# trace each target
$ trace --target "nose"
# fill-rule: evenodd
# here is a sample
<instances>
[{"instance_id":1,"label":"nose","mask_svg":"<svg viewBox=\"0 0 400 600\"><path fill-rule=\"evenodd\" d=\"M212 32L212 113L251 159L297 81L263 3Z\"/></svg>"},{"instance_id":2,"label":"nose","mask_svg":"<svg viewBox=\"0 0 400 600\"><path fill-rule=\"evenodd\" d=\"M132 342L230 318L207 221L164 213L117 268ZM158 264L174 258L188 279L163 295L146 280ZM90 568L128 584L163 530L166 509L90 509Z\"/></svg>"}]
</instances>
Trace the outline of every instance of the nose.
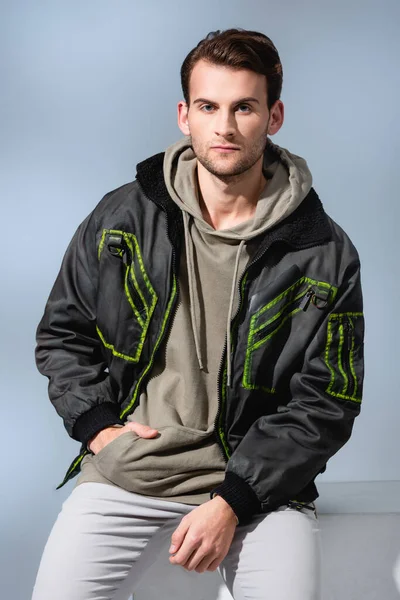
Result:
<instances>
[{"instance_id":1,"label":"nose","mask_svg":"<svg viewBox=\"0 0 400 600\"><path fill-rule=\"evenodd\" d=\"M219 136L225 138L231 137L235 134L236 130L236 123L235 119L234 114L229 111L225 111L219 110L216 117L215 126L215 133Z\"/></svg>"}]
</instances>

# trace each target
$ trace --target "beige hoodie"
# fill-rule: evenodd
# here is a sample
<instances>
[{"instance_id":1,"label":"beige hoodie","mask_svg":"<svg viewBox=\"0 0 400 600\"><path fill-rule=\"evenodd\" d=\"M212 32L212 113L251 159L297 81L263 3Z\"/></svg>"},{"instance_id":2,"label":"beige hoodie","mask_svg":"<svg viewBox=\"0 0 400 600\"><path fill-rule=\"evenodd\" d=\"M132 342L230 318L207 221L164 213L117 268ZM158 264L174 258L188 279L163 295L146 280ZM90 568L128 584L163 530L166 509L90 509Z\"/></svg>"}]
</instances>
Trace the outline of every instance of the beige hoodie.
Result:
<instances>
[{"instance_id":1,"label":"beige hoodie","mask_svg":"<svg viewBox=\"0 0 400 600\"><path fill-rule=\"evenodd\" d=\"M152 375L140 397L140 404L127 419L149 425L159 430L159 437L152 439L142 439L130 431L115 439L95 456L89 455L82 460L82 470L77 482L92 481L111 483L133 492L174 501L198 504L209 499L209 492L224 480L225 462L215 438L214 424L218 408L217 380L225 340L230 344L229 324L238 304L238 281L249 259L258 247L252 239L287 216L297 208L311 188L311 175L304 160L273 144L268 144L264 155L263 170L267 183L260 196L254 217L228 230L215 230L203 219L198 202L197 161L187 137L167 148L164 159L164 177L170 195L183 211L185 230L185 246L182 252L179 283L180 299L168 338L153 368Z\"/></svg>"}]
</instances>

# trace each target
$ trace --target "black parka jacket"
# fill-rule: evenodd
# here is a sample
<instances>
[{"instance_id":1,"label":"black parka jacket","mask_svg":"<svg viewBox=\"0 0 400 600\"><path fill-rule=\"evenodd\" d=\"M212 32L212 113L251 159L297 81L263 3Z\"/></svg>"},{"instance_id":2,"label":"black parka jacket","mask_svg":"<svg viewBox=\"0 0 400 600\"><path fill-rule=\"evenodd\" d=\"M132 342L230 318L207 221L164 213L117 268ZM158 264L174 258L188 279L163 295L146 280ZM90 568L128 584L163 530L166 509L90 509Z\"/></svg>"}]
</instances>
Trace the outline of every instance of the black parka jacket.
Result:
<instances>
[{"instance_id":1,"label":"black parka jacket","mask_svg":"<svg viewBox=\"0 0 400 600\"><path fill-rule=\"evenodd\" d=\"M363 378L363 347L364 327L359 258L352 243L342 229L327 216L313 188L300 206L286 219L255 239L258 247L239 282L239 308L231 323L231 356L222 355L219 379L219 408L214 433L227 462L224 482L210 493L222 495L242 521L259 512L266 512L291 501L310 502L318 496L314 480L349 437L361 402ZM63 483L78 472L89 439L106 426L122 422L135 410L160 348L166 340L179 296L179 262L184 233L181 211L167 193L163 173L163 152L138 164L136 180L108 194L80 226L68 248L37 331L36 359L39 370L49 378L49 395L70 436L82 443L81 451L68 470ZM231 366L232 380L227 386L227 360Z\"/></svg>"}]
</instances>

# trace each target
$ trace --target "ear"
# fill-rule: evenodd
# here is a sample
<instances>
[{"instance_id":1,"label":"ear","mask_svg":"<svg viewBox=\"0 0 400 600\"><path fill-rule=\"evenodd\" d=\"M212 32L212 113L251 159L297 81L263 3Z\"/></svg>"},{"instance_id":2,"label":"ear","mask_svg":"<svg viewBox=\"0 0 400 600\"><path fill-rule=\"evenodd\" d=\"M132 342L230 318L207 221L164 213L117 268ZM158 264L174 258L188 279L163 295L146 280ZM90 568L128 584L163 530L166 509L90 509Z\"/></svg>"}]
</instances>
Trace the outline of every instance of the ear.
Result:
<instances>
[{"instance_id":1,"label":"ear","mask_svg":"<svg viewBox=\"0 0 400 600\"><path fill-rule=\"evenodd\" d=\"M190 130L188 120L188 115L189 109L187 103L183 101L180 101L177 106L177 117L178 125L183 134L190 137Z\"/></svg>"},{"instance_id":2,"label":"ear","mask_svg":"<svg viewBox=\"0 0 400 600\"><path fill-rule=\"evenodd\" d=\"M284 106L281 100L277 100L271 108L270 111L270 116L268 130L268 135L273 135L277 133L283 125L284 119Z\"/></svg>"}]
</instances>

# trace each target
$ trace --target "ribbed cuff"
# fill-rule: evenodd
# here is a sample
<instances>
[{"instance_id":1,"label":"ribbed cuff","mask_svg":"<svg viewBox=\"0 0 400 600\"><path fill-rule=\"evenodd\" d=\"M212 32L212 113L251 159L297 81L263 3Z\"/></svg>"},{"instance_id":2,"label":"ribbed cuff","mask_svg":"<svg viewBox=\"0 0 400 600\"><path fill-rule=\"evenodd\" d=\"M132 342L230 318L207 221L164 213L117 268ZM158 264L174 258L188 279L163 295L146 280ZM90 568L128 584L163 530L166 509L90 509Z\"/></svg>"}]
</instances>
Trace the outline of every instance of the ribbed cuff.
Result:
<instances>
[{"instance_id":1,"label":"ribbed cuff","mask_svg":"<svg viewBox=\"0 0 400 600\"><path fill-rule=\"evenodd\" d=\"M261 504L251 487L240 477L230 471L226 471L225 476L225 480L218 486L211 491L211 498L215 493L222 497L232 508L239 520L239 523L243 523L251 519L253 515L261 511Z\"/></svg>"},{"instance_id":2,"label":"ribbed cuff","mask_svg":"<svg viewBox=\"0 0 400 600\"><path fill-rule=\"evenodd\" d=\"M98 432L107 427L117 424L124 425L123 421L119 417L119 411L120 407L116 404L109 402L105 402L98 405L89 411L83 414L76 422L73 429L73 437L81 442L86 447L89 440Z\"/></svg>"}]
</instances>

